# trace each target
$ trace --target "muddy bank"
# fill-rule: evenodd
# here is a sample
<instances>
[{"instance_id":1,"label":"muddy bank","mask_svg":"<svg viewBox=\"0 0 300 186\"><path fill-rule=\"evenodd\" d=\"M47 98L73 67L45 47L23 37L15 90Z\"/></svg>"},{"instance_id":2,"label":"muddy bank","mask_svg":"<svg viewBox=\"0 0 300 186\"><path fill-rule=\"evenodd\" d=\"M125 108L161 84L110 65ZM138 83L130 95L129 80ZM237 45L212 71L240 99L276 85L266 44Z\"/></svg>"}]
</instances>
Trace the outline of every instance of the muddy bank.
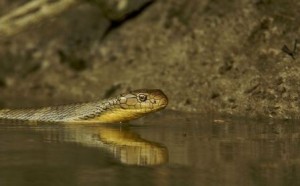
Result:
<instances>
[{"instance_id":1,"label":"muddy bank","mask_svg":"<svg viewBox=\"0 0 300 186\"><path fill-rule=\"evenodd\" d=\"M45 19L11 36L2 35L0 41L0 106L18 106L42 104L51 100L54 104L88 100L98 97L105 97L131 89L146 88L160 88L170 97L169 109L202 113L213 112L252 117L298 118L300 113L299 104L299 85L300 76L299 57L295 54L295 59L280 50L285 43L292 51L294 42L299 34L299 13L300 3L295 0L288 1L280 0L276 1L250 0L224 2L220 0L188 0L182 1L167 0L163 1L145 1L135 7L119 13L120 4L104 5L100 1L81 2L50 18ZM4 16L16 8L20 7L25 3L14 4L6 0L0 0L0 15ZM132 7L131 0L124 4Z\"/></svg>"}]
</instances>

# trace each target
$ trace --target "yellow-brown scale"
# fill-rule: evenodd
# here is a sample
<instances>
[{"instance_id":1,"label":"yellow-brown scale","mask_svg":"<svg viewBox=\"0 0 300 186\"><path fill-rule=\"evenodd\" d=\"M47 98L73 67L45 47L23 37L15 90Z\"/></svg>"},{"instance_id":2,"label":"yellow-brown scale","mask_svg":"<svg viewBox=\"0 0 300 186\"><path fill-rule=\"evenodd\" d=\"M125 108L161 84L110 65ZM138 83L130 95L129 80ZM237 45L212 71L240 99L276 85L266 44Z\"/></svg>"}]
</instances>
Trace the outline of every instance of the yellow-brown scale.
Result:
<instances>
[{"instance_id":1,"label":"yellow-brown scale","mask_svg":"<svg viewBox=\"0 0 300 186\"><path fill-rule=\"evenodd\" d=\"M132 91L128 93L122 94L116 97L101 101L61 106L49 107L34 109L6 109L0 110L0 119L7 119L29 121L54 122L73 123L111 123L127 121L141 117L145 115L162 109L166 107L168 103L168 99L166 95L160 90L156 89L144 89Z\"/></svg>"}]
</instances>

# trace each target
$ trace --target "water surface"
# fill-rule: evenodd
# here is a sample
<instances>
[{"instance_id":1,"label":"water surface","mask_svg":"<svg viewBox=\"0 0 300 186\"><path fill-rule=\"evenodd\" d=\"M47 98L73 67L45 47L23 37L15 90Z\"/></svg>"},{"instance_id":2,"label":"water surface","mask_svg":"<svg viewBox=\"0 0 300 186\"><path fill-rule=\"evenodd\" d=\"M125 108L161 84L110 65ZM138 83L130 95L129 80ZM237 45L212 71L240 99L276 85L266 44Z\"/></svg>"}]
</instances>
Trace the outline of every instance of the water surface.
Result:
<instances>
[{"instance_id":1,"label":"water surface","mask_svg":"<svg viewBox=\"0 0 300 186\"><path fill-rule=\"evenodd\" d=\"M164 186L169 185L268 185L300 185L300 127L297 121L251 121L243 119L232 119L215 116L204 116L196 114L177 113L165 111L133 122L128 125L71 125L43 124L31 125L1 121L0 128L0 186L21 185L57 185L75 185L160 185Z\"/></svg>"}]
</instances>

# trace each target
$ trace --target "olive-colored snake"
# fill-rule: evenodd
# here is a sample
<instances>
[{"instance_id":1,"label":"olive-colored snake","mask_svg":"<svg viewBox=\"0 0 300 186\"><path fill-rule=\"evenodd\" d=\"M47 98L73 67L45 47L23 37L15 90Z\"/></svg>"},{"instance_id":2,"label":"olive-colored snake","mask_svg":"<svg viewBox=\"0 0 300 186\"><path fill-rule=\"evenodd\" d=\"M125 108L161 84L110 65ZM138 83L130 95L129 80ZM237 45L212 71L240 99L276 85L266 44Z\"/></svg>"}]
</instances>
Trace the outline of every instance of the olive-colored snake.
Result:
<instances>
[{"instance_id":1,"label":"olive-colored snake","mask_svg":"<svg viewBox=\"0 0 300 186\"><path fill-rule=\"evenodd\" d=\"M78 123L76 122L85 123L111 123L127 121L141 117L148 113L151 113L162 109L166 107L168 103L168 99L166 95L160 90L156 89L142 89L129 92L109 99L92 102L50 107L21 109L6 109L0 110L0 119L19 120L26 121L49 122Z\"/></svg>"}]
</instances>

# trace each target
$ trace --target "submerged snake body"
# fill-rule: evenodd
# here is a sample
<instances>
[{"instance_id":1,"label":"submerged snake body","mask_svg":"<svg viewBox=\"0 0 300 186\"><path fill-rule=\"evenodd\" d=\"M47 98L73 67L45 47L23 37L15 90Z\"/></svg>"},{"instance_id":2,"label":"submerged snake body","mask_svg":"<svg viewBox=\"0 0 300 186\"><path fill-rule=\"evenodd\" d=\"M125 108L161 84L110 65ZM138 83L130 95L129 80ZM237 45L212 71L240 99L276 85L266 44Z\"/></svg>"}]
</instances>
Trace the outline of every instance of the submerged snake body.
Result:
<instances>
[{"instance_id":1,"label":"submerged snake body","mask_svg":"<svg viewBox=\"0 0 300 186\"><path fill-rule=\"evenodd\" d=\"M6 109L0 110L0 119L7 119L29 121L56 122L64 122L77 123L75 122L109 123L127 121L141 117L148 113L154 112L161 109L165 108L168 104L168 100L166 96L162 91L157 89L151 90L138 90L123 94L116 97L100 101L69 105L51 107L47 107L35 109Z\"/></svg>"}]
</instances>

